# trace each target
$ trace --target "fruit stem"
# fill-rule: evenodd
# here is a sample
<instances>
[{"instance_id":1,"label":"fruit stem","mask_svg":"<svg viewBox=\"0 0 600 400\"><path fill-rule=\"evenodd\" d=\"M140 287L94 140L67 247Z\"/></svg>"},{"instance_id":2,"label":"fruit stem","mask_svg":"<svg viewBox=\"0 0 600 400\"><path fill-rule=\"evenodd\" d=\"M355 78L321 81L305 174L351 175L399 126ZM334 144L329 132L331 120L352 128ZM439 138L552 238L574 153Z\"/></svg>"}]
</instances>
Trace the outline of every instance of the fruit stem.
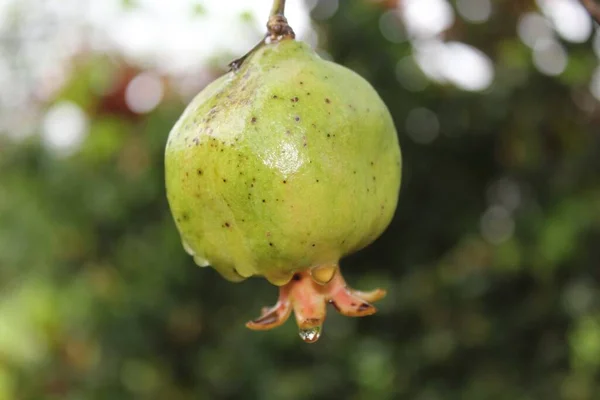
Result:
<instances>
[{"instance_id":1,"label":"fruit stem","mask_svg":"<svg viewBox=\"0 0 600 400\"><path fill-rule=\"evenodd\" d=\"M286 0L273 0L273 3L268 21L266 25L267 29L267 32L261 41L256 45L246 54L242 57L233 61L229 65L230 71L234 71L238 70L246 59L253 53L267 43L271 43L286 39L295 39L295 34L293 30L289 25L284 13Z\"/></svg>"},{"instance_id":2,"label":"fruit stem","mask_svg":"<svg viewBox=\"0 0 600 400\"><path fill-rule=\"evenodd\" d=\"M274 0L269 19L267 23L268 34L271 41L275 41L280 40L285 38L289 38L293 39L295 36L293 29L289 25L284 15L285 7L286 0Z\"/></svg>"},{"instance_id":3,"label":"fruit stem","mask_svg":"<svg viewBox=\"0 0 600 400\"><path fill-rule=\"evenodd\" d=\"M284 15L285 6L286 0L274 0L270 15L270 17L272 17L276 15Z\"/></svg>"}]
</instances>

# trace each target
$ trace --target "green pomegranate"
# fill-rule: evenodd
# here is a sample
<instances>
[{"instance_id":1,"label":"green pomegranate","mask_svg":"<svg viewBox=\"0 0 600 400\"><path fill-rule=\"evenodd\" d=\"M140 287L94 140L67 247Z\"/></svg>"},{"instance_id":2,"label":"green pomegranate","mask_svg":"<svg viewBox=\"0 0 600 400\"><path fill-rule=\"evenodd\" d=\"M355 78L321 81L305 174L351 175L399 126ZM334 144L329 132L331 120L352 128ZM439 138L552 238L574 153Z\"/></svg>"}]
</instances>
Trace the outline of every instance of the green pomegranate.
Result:
<instances>
[{"instance_id":1,"label":"green pomegranate","mask_svg":"<svg viewBox=\"0 0 600 400\"><path fill-rule=\"evenodd\" d=\"M280 288L280 299L272 309L265 308L261 317L247 324L251 329L268 329L284 323L293 309L304 340L311 342L318 339L328 302L344 315L361 316L376 312L371 303L386 294L381 290L365 293L348 289L338 269L339 259L372 243L389 224L396 208L400 184L401 154L393 121L385 105L369 83L347 68L322 59L306 44L295 40L280 13L277 20L283 23L284 33L262 43L244 58L235 63L231 71L207 86L189 105L170 133L165 153L166 183L168 200L185 248L199 266L211 266L227 279L237 282L252 276L262 276Z\"/></svg>"}]
</instances>

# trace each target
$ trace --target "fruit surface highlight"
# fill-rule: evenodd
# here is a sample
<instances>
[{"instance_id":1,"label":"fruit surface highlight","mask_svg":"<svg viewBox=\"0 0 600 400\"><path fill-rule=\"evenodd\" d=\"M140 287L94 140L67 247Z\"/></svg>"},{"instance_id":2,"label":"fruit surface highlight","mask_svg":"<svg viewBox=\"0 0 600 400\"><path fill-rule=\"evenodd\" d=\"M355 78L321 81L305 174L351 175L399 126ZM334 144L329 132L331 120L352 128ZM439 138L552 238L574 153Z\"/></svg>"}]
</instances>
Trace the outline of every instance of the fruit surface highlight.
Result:
<instances>
[{"instance_id":1,"label":"fruit surface highlight","mask_svg":"<svg viewBox=\"0 0 600 400\"><path fill-rule=\"evenodd\" d=\"M345 315L358 316L376 312L371 303L386 294L381 289L366 294L348 289L338 269L339 259L372 243L389 224L396 208L400 184L401 154L394 125L386 106L368 82L347 68L322 59L304 43L287 38L260 46L247 56L239 66L207 86L189 105L169 135L165 157L167 194L172 213L186 250L200 266L211 266L227 279L237 282L252 276L263 276L280 288L280 299L275 307L263 310L263 316L247 324L252 329L268 329L284 323L293 308L304 341L318 340L328 301Z\"/></svg>"}]
</instances>

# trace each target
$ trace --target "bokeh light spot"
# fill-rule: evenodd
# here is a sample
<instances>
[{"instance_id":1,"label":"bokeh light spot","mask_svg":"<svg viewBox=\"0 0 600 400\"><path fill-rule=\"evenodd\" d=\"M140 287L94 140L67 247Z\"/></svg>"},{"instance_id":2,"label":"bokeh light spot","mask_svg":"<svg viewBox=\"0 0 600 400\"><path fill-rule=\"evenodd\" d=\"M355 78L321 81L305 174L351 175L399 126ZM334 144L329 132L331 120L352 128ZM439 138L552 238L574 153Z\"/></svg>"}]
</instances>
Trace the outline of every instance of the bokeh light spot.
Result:
<instances>
[{"instance_id":1,"label":"bokeh light spot","mask_svg":"<svg viewBox=\"0 0 600 400\"><path fill-rule=\"evenodd\" d=\"M598 67L597 67L592 77L590 84L590 90L592 94L596 99L600 101L600 66Z\"/></svg>"},{"instance_id":2,"label":"bokeh light spot","mask_svg":"<svg viewBox=\"0 0 600 400\"><path fill-rule=\"evenodd\" d=\"M506 241L513 235L514 229L514 221L509 212L503 206L491 206L482 216L480 222L480 228L482 237L491 244L500 244Z\"/></svg>"},{"instance_id":3,"label":"bokeh light spot","mask_svg":"<svg viewBox=\"0 0 600 400\"><path fill-rule=\"evenodd\" d=\"M587 12L579 2L575 0L537 0L545 15L549 18L558 34L565 40L576 43L581 43L587 41L592 32L592 22Z\"/></svg>"},{"instance_id":4,"label":"bokeh light spot","mask_svg":"<svg viewBox=\"0 0 600 400\"><path fill-rule=\"evenodd\" d=\"M554 76L560 75L566 68L568 61L568 54L561 44L554 40L546 40L538 41L534 49L533 56L533 60L534 64L539 71L545 75Z\"/></svg>"},{"instance_id":5,"label":"bokeh light spot","mask_svg":"<svg viewBox=\"0 0 600 400\"><path fill-rule=\"evenodd\" d=\"M83 142L88 130L88 118L82 109L77 105L71 102L63 101L52 106L46 113L42 122L42 141L48 149L57 154L67 156L77 151Z\"/></svg>"},{"instance_id":6,"label":"bokeh light spot","mask_svg":"<svg viewBox=\"0 0 600 400\"><path fill-rule=\"evenodd\" d=\"M414 57L408 56L401 59L396 66L396 77L400 84L406 89L413 92L423 91L427 87L429 82L415 61Z\"/></svg>"},{"instance_id":7,"label":"bokeh light spot","mask_svg":"<svg viewBox=\"0 0 600 400\"><path fill-rule=\"evenodd\" d=\"M440 124L437 115L427 108L415 108L409 112L405 124L406 132L413 141L420 144L429 144L434 141L439 134Z\"/></svg>"},{"instance_id":8,"label":"bokeh light spot","mask_svg":"<svg viewBox=\"0 0 600 400\"><path fill-rule=\"evenodd\" d=\"M492 61L481 51L471 46L457 42L452 42L447 44L444 54L444 69L446 78L463 90L474 91L479 91L484 90L490 86L494 77L494 69Z\"/></svg>"},{"instance_id":9,"label":"bokeh light spot","mask_svg":"<svg viewBox=\"0 0 600 400\"><path fill-rule=\"evenodd\" d=\"M452 26L454 22L454 12L449 3L445 0L405 0L399 3L402 17L407 30L413 37L420 38L429 38L437 35Z\"/></svg>"},{"instance_id":10,"label":"bokeh light spot","mask_svg":"<svg viewBox=\"0 0 600 400\"><path fill-rule=\"evenodd\" d=\"M125 96L126 103L130 110L139 114L148 113L157 107L163 97L164 91L163 84L160 77L151 72L145 72L138 75L130 81L126 89Z\"/></svg>"},{"instance_id":11,"label":"bokeh light spot","mask_svg":"<svg viewBox=\"0 0 600 400\"><path fill-rule=\"evenodd\" d=\"M406 40L406 36L404 32L399 18L397 12L393 11L387 11L380 16L379 23L379 27L382 34L387 40L393 43L400 43Z\"/></svg>"},{"instance_id":12,"label":"bokeh light spot","mask_svg":"<svg viewBox=\"0 0 600 400\"><path fill-rule=\"evenodd\" d=\"M467 21L473 23L481 23L485 22L490 18L492 11L492 5L490 0L457 0L456 4L457 10L461 17Z\"/></svg>"},{"instance_id":13,"label":"bokeh light spot","mask_svg":"<svg viewBox=\"0 0 600 400\"><path fill-rule=\"evenodd\" d=\"M473 91L481 91L487 89L492 83L495 75L493 63L483 52L466 44L458 42L443 43L437 40L415 42L415 58L419 66L428 77L441 83L450 82L462 90Z\"/></svg>"},{"instance_id":14,"label":"bokeh light spot","mask_svg":"<svg viewBox=\"0 0 600 400\"><path fill-rule=\"evenodd\" d=\"M530 12L521 16L517 25L517 33L522 42L531 48L535 48L538 41L551 40L553 36L552 29L547 19L540 14L535 12Z\"/></svg>"},{"instance_id":15,"label":"bokeh light spot","mask_svg":"<svg viewBox=\"0 0 600 400\"><path fill-rule=\"evenodd\" d=\"M311 15L314 19L319 20L325 20L330 18L334 16L337 11L339 7L339 0L319 0L312 9Z\"/></svg>"},{"instance_id":16,"label":"bokeh light spot","mask_svg":"<svg viewBox=\"0 0 600 400\"><path fill-rule=\"evenodd\" d=\"M487 190L487 198L489 203L493 205L500 205L512 213L521 203L521 190L518 183L512 179L508 178L501 178L490 185Z\"/></svg>"}]
</instances>

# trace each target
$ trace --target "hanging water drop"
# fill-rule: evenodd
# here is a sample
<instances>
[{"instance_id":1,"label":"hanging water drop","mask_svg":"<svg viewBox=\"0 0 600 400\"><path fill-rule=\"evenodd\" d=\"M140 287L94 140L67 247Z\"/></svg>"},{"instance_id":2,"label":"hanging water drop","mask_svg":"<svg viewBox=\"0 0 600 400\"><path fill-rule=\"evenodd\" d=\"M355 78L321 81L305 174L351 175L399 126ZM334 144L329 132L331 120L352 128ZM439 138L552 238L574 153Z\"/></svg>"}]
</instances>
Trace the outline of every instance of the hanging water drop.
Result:
<instances>
[{"instance_id":1,"label":"hanging water drop","mask_svg":"<svg viewBox=\"0 0 600 400\"><path fill-rule=\"evenodd\" d=\"M195 256L195 252L191 247L186 241L182 241L182 244L185 251L191 256Z\"/></svg>"},{"instance_id":2,"label":"hanging water drop","mask_svg":"<svg viewBox=\"0 0 600 400\"><path fill-rule=\"evenodd\" d=\"M206 259L200 256L196 255L193 258L195 263L199 266L202 267L206 267L210 265L210 262Z\"/></svg>"},{"instance_id":3,"label":"hanging water drop","mask_svg":"<svg viewBox=\"0 0 600 400\"><path fill-rule=\"evenodd\" d=\"M331 264L329 265L323 265L312 268L310 271L311 276L314 281L320 285L324 285L330 282L333 278L337 270L337 264Z\"/></svg>"},{"instance_id":4,"label":"hanging water drop","mask_svg":"<svg viewBox=\"0 0 600 400\"><path fill-rule=\"evenodd\" d=\"M308 343L313 343L317 341L320 337L322 327L321 325L309 328L300 328L299 331L299 335L302 339L303 340Z\"/></svg>"}]
</instances>

